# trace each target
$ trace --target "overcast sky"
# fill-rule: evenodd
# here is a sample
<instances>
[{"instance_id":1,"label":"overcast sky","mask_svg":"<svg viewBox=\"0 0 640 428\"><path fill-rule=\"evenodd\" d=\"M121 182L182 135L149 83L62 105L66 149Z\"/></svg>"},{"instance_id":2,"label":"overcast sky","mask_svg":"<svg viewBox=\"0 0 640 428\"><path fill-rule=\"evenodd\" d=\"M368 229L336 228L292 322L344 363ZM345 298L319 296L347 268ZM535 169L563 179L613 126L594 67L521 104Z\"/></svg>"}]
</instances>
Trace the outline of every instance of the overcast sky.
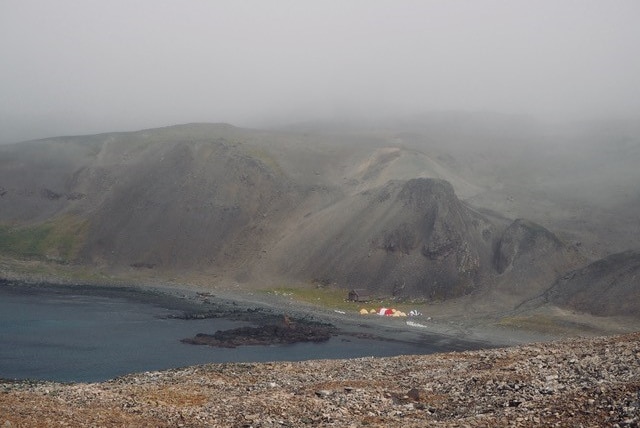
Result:
<instances>
[{"instance_id":1,"label":"overcast sky","mask_svg":"<svg viewBox=\"0 0 640 428\"><path fill-rule=\"evenodd\" d=\"M323 0L312 1L80 0L0 0L0 143L51 136L137 129L189 122L224 122L252 127L273 120L281 122L328 118L415 114L436 110L492 111L560 118L637 115L640 111L640 1L634 0L425 1Z\"/></svg>"}]
</instances>

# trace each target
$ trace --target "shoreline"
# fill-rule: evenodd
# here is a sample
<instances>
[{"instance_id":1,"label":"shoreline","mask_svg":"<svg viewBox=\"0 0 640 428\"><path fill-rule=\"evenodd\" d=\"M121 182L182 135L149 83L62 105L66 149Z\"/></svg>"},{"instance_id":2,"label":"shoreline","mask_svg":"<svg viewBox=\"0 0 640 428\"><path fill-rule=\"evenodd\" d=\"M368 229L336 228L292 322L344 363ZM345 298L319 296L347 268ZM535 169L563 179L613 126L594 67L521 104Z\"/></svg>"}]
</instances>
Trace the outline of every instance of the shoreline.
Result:
<instances>
[{"instance_id":1,"label":"shoreline","mask_svg":"<svg viewBox=\"0 0 640 428\"><path fill-rule=\"evenodd\" d=\"M335 426L439 427L552 426L636 426L640 418L637 393L640 380L640 333L609 337L569 339L554 342L463 352L389 357L257 363L204 364L175 369L132 374L97 383L13 382L0 381L0 424L7 427L48 425L83 426L262 426L266 427Z\"/></svg>"},{"instance_id":2,"label":"shoreline","mask_svg":"<svg viewBox=\"0 0 640 428\"><path fill-rule=\"evenodd\" d=\"M365 335L375 340L394 341L419 344L427 342L462 350L515 346L528 343L545 342L560 339L564 336L527 331L522 329L448 320L435 320L431 317L423 316L400 318L346 312L299 301L288 297L255 290L229 290L218 288L208 288L186 284L177 285L157 284L84 284L16 279L1 279L0 287L8 286L19 292L65 292L70 291L83 294L126 298L194 314L217 310L223 313L222 317L243 314L253 318L276 319L285 315L297 319L331 324L342 334L349 336Z\"/></svg>"}]
</instances>

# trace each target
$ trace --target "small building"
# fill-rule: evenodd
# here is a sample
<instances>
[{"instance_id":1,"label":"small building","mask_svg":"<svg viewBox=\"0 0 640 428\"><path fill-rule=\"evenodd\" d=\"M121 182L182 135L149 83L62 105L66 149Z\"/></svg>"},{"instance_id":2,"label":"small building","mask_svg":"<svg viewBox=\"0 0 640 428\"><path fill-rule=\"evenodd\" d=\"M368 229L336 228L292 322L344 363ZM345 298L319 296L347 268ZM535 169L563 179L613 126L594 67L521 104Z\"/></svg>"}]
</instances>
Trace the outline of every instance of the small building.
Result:
<instances>
[{"instance_id":1,"label":"small building","mask_svg":"<svg viewBox=\"0 0 640 428\"><path fill-rule=\"evenodd\" d=\"M348 295L348 299L349 301L358 302L366 302L370 300L371 300L371 296L369 292L367 290L363 289L353 289L349 291Z\"/></svg>"}]
</instances>

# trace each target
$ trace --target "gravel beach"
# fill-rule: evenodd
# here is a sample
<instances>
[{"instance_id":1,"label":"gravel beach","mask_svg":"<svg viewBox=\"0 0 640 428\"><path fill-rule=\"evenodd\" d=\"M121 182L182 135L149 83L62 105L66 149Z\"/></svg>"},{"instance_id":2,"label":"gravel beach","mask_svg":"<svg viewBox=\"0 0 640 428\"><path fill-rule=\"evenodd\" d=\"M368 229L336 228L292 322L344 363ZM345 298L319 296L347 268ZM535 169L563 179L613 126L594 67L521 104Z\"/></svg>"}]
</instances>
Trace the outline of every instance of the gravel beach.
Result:
<instances>
[{"instance_id":1,"label":"gravel beach","mask_svg":"<svg viewBox=\"0 0 640 428\"><path fill-rule=\"evenodd\" d=\"M546 342L506 348L414 356L252 364L215 364L131 375L96 384L63 384L47 382L0 382L0 424L3 428L60 426L244 427L356 426L403 427L441 426L473 427L518 426L620 426L637 427L640 421L640 333L628 335Z\"/></svg>"}]
</instances>

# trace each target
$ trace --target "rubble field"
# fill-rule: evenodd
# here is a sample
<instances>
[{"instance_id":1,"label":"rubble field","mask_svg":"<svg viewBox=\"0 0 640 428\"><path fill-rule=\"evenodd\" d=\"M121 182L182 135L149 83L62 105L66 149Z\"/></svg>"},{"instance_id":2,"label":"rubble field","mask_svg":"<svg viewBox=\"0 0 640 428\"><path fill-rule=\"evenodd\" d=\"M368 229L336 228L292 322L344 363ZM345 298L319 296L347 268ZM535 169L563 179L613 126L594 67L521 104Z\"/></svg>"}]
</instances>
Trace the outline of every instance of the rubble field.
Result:
<instances>
[{"instance_id":1,"label":"rubble field","mask_svg":"<svg viewBox=\"0 0 640 428\"><path fill-rule=\"evenodd\" d=\"M429 426L482 427L507 426L602 426L637 427L640 423L640 332L626 335L529 344L516 347L415 356L293 362L214 364L130 375L101 383L75 384L5 380L0 382L0 427L91 426L217 427L384 426L410 427Z\"/></svg>"}]
</instances>

